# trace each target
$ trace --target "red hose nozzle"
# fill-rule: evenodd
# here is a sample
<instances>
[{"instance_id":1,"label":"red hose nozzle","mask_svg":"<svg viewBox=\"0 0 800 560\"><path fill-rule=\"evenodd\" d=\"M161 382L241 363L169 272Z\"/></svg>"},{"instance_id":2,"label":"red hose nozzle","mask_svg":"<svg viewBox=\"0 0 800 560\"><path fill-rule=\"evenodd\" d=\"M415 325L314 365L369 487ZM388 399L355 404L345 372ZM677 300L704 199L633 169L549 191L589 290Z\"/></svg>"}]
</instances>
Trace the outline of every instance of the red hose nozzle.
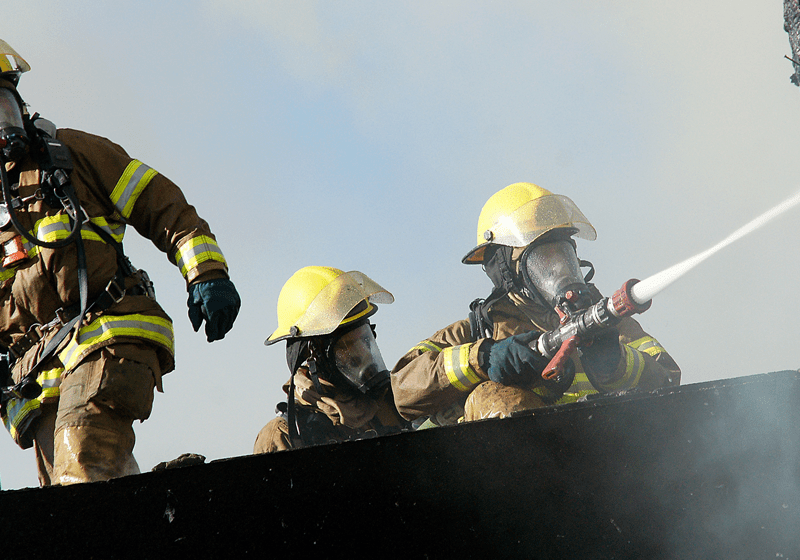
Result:
<instances>
[{"instance_id":1,"label":"red hose nozzle","mask_svg":"<svg viewBox=\"0 0 800 560\"><path fill-rule=\"evenodd\" d=\"M626 317L638 313L642 313L651 307L652 299L642 304L635 302L631 294L632 287L640 281L637 279L630 279L617 291L613 295L611 299L611 307L610 311L615 315L619 317Z\"/></svg>"}]
</instances>

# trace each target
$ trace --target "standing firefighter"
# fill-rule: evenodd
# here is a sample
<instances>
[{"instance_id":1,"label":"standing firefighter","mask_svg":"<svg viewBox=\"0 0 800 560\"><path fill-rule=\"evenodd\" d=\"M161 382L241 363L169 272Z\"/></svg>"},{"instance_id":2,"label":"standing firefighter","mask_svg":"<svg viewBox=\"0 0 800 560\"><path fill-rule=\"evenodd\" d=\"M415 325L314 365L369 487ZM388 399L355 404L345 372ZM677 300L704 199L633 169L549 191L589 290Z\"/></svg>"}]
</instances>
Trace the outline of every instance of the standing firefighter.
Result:
<instances>
[{"instance_id":1,"label":"standing firefighter","mask_svg":"<svg viewBox=\"0 0 800 560\"><path fill-rule=\"evenodd\" d=\"M300 447L396 433L408 427L395 408L391 389L389 372L385 365L376 342L375 326L368 319L377 312L377 303L391 303L395 300L390 293L362 273L356 271L346 272L330 267L309 266L299 270L284 284L278 299L278 327L264 344L270 345L282 340L287 341L286 354L291 377L284 387L289 402L278 404L279 417L268 423L258 434L253 453L264 453Z\"/></svg>"},{"instance_id":2,"label":"standing firefighter","mask_svg":"<svg viewBox=\"0 0 800 560\"><path fill-rule=\"evenodd\" d=\"M108 140L79 131L57 128L37 115L30 116L16 88L20 74L30 69L26 62L4 42L0 41L0 128L3 202L0 206L0 239L3 249L0 271L0 343L7 348L10 371L6 370L3 395L2 418L15 441L23 448L35 447L41 485L97 481L140 472L132 453L134 442L133 421L150 417L154 387L162 391L162 375L174 369L172 322L155 300L152 285L143 271L134 269L123 253L121 242L128 223L149 239L179 267L189 288L189 317L196 331L204 321L208 341L220 339L229 331L239 310L240 298L228 277L226 262L206 222L197 215L176 185Z\"/></svg>"},{"instance_id":3,"label":"standing firefighter","mask_svg":"<svg viewBox=\"0 0 800 560\"><path fill-rule=\"evenodd\" d=\"M391 374L397 408L404 417L424 426L450 424L462 417L467 421L496 416L503 417L517 411L574 401L591 393L616 391L639 387L646 390L680 383L680 370L664 348L629 317L580 348L580 357L574 353L558 376L549 380L541 375L550 361L535 349L538 336L559 326L560 317L585 309L602 297L589 281L594 271L590 262L578 260L574 236L592 240L597 236L592 225L570 199L529 183L515 183L499 191L487 201L478 219L478 245L461 260L466 264L481 264L495 287L487 299L474 300L469 319L456 322L423 341L401 358ZM585 279L580 267L591 267Z\"/></svg>"}]
</instances>

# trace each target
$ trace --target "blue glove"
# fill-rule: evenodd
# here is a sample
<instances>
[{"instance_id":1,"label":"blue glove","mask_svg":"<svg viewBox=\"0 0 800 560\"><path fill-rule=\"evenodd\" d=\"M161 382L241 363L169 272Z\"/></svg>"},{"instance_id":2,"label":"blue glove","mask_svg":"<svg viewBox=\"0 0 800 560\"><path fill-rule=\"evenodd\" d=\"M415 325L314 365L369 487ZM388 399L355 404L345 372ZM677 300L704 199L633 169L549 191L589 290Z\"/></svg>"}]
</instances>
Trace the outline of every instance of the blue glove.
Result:
<instances>
[{"instance_id":1,"label":"blue glove","mask_svg":"<svg viewBox=\"0 0 800 560\"><path fill-rule=\"evenodd\" d=\"M492 344L489 351L487 374L492 381L506 385L521 386L530 386L550 361L528 345L539 337L540 332L532 331L510 337Z\"/></svg>"},{"instance_id":2,"label":"blue glove","mask_svg":"<svg viewBox=\"0 0 800 560\"><path fill-rule=\"evenodd\" d=\"M214 279L208 281L200 282L189 287L189 297L187 302L189 319L195 331L198 331L204 318L206 322L205 331L208 342L210 342L224 338L225 334L231 329L240 309L241 302L240 297L233 283L227 279Z\"/></svg>"}]
</instances>

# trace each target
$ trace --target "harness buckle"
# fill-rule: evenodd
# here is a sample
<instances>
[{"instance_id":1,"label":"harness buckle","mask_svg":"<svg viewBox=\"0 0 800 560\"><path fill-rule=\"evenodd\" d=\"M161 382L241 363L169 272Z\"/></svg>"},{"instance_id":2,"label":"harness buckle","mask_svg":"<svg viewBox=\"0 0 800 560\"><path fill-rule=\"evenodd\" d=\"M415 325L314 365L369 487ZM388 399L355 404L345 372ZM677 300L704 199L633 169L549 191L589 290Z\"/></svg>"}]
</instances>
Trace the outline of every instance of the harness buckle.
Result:
<instances>
[{"instance_id":1,"label":"harness buckle","mask_svg":"<svg viewBox=\"0 0 800 560\"><path fill-rule=\"evenodd\" d=\"M38 323L34 323L29 328L27 332L16 342L7 347L8 353L12 355L15 360L20 358L32 347L42 339L43 334L42 329L42 325Z\"/></svg>"},{"instance_id":2,"label":"harness buckle","mask_svg":"<svg viewBox=\"0 0 800 560\"><path fill-rule=\"evenodd\" d=\"M115 278L112 278L109 282L105 289L105 293L107 293L112 299L115 304L120 302L126 294L125 288L121 286L116 282Z\"/></svg>"},{"instance_id":3,"label":"harness buckle","mask_svg":"<svg viewBox=\"0 0 800 560\"><path fill-rule=\"evenodd\" d=\"M52 322L57 322L63 326L67 324L71 318L67 317L66 312L63 307L61 307L55 311L55 320Z\"/></svg>"}]
</instances>

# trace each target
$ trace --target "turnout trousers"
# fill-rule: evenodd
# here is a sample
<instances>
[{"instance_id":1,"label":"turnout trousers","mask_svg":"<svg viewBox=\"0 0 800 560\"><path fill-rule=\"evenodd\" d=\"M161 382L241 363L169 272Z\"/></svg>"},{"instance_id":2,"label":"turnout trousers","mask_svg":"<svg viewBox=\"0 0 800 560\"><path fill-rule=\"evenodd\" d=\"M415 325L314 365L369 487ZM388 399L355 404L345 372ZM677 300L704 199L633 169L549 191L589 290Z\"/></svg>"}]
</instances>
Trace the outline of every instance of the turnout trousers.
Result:
<instances>
[{"instance_id":1,"label":"turnout trousers","mask_svg":"<svg viewBox=\"0 0 800 560\"><path fill-rule=\"evenodd\" d=\"M141 472L133 455L135 439L133 428L134 419L142 421L149 417L152 407L156 375L160 375L156 350L140 344L117 344L101 348L90 355L79 365L62 378L58 404L42 405L42 412L34 427L34 442L40 486L61 485L105 480Z\"/></svg>"}]
</instances>

